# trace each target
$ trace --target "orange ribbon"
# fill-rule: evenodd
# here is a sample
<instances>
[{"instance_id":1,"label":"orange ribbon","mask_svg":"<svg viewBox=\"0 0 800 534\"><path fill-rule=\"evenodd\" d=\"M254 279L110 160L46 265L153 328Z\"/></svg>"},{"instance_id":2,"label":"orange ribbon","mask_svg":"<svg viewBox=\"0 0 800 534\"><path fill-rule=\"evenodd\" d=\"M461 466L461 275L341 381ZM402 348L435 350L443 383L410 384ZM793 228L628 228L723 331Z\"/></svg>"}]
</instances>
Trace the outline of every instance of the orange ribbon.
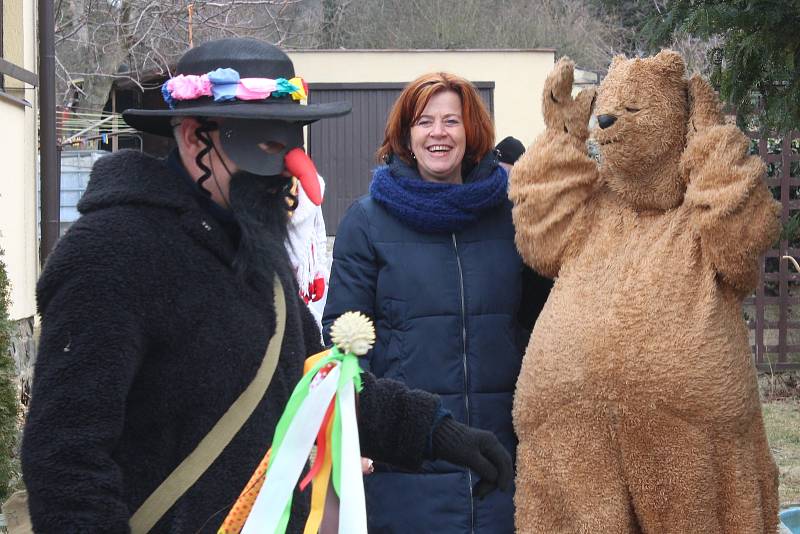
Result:
<instances>
[{"instance_id":1,"label":"orange ribbon","mask_svg":"<svg viewBox=\"0 0 800 534\"><path fill-rule=\"evenodd\" d=\"M255 500L263 485L270 457L271 450L270 448L254 473L223 522L218 531L218 534L239 534L241 531L253 507Z\"/></svg>"}]
</instances>

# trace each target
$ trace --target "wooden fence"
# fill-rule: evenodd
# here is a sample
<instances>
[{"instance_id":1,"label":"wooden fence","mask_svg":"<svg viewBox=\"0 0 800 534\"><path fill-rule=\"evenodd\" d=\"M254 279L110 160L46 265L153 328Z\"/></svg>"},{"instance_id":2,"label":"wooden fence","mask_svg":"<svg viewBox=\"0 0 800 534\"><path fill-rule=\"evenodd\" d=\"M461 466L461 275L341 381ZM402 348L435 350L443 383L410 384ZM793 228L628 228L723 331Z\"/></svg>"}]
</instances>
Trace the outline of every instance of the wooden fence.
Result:
<instances>
[{"instance_id":1,"label":"wooden fence","mask_svg":"<svg viewBox=\"0 0 800 534\"><path fill-rule=\"evenodd\" d=\"M800 132L796 131L781 137L760 137L756 134L751 134L752 142L751 151L761 156L767 164L766 182L775 198L782 203L781 222L785 230L774 248L768 251L762 259L761 275L755 294L745 301L745 315L751 330L751 341L756 363L761 371L800 369L800 275L789 261L782 258L787 255L800 259Z\"/></svg>"}]
</instances>

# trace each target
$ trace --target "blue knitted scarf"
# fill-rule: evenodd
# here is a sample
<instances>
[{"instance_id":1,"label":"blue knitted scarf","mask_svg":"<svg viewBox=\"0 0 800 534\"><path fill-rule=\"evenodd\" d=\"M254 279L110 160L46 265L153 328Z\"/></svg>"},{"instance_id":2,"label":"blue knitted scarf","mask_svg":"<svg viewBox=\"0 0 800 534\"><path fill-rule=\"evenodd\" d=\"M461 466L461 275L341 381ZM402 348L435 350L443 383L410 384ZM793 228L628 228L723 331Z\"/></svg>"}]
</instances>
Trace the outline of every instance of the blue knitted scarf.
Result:
<instances>
[{"instance_id":1,"label":"blue knitted scarf","mask_svg":"<svg viewBox=\"0 0 800 534\"><path fill-rule=\"evenodd\" d=\"M477 220L484 211L496 207L507 199L507 174L497 163L496 156L490 152L465 176L463 184L450 184L430 182L421 178L416 169L408 166L398 158L392 158L389 164L375 168L370 188L370 195L395 217L414 230L425 233L449 233L458 231Z\"/></svg>"}]
</instances>

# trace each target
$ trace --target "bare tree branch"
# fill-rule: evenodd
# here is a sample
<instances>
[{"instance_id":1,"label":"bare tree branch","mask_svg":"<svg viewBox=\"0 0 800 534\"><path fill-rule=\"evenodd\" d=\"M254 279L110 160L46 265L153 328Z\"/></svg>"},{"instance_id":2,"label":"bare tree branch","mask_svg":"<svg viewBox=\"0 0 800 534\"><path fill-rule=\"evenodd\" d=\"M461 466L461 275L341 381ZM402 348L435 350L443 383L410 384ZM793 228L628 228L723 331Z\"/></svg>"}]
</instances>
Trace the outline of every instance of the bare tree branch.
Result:
<instances>
[{"instance_id":1,"label":"bare tree branch","mask_svg":"<svg viewBox=\"0 0 800 534\"><path fill-rule=\"evenodd\" d=\"M339 0L57 0L57 54L65 76L59 77L65 94L73 94L66 87L82 84L81 104L94 109L103 107L113 79L133 79L144 88L148 84L140 79L143 73L170 73L175 61L189 46L189 3L193 5L191 28L194 43L227 36L248 36L271 42L286 48L511 48L555 47L559 54L570 54L582 68L604 69L615 51L622 49L630 32L611 17L599 16L591 7L591 0ZM666 0L653 0L659 10Z\"/></svg>"},{"instance_id":2,"label":"bare tree branch","mask_svg":"<svg viewBox=\"0 0 800 534\"><path fill-rule=\"evenodd\" d=\"M188 10L189 0L57 0L56 27L57 54L63 76L59 76L62 94L69 95L76 93L69 86L81 86L79 105L95 109L102 108L114 79L130 79L141 85L139 78L143 72L170 72L174 61L188 48L189 18ZM251 36L281 44L295 36L291 30L298 17L309 11L306 5L316 0L233 0L229 2L195 0L192 27L195 42L227 36ZM311 40L300 35L314 35L309 30L312 24L299 25L298 39Z\"/></svg>"}]
</instances>

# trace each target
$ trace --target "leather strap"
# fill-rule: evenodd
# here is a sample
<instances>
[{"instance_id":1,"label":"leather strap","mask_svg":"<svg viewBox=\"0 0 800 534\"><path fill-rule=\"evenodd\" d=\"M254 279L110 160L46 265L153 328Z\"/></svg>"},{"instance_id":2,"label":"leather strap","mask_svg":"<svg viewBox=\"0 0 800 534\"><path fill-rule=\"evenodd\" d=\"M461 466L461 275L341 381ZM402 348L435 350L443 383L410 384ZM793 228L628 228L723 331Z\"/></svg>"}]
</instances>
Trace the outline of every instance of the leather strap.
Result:
<instances>
[{"instance_id":1,"label":"leather strap","mask_svg":"<svg viewBox=\"0 0 800 534\"><path fill-rule=\"evenodd\" d=\"M194 449L144 502L134 514L129 521L132 534L144 534L150 531L163 516L174 504L202 475L221 453L251 415L263 397L270 383L277 365L285 329L286 317L286 305L283 287L276 273L274 280L274 305L276 312L276 330L269 342L262 363L252 381Z\"/></svg>"}]
</instances>

